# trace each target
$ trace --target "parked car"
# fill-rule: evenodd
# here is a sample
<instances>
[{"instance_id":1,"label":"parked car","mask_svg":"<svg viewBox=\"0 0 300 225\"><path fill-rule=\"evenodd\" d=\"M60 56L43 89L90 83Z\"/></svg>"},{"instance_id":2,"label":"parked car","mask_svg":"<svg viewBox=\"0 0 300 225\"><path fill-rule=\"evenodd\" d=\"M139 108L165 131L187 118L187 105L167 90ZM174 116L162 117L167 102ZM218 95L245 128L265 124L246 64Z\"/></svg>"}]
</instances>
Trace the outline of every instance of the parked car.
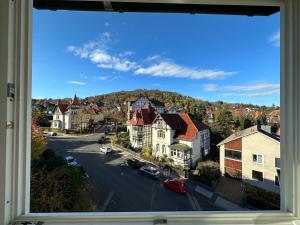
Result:
<instances>
[{"instance_id":1,"label":"parked car","mask_svg":"<svg viewBox=\"0 0 300 225\"><path fill-rule=\"evenodd\" d=\"M160 175L160 172L155 168L151 166L144 166L139 169L139 170L141 173L154 179L159 179Z\"/></svg>"},{"instance_id":2,"label":"parked car","mask_svg":"<svg viewBox=\"0 0 300 225\"><path fill-rule=\"evenodd\" d=\"M49 132L49 135L52 136L57 136L57 133L55 132Z\"/></svg>"},{"instance_id":3,"label":"parked car","mask_svg":"<svg viewBox=\"0 0 300 225\"><path fill-rule=\"evenodd\" d=\"M100 148L100 152L106 154L111 152L111 148L107 147L100 147L99 150Z\"/></svg>"},{"instance_id":4,"label":"parked car","mask_svg":"<svg viewBox=\"0 0 300 225\"><path fill-rule=\"evenodd\" d=\"M89 178L89 176L86 171L83 167L84 166L78 165L78 167L80 171L85 178Z\"/></svg>"},{"instance_id":5,"label":"parked car","mask_svg":"<svg viewBox=\"0 0 300 225\"><path fill-rule=\"evenodd\" d=\"M185 184L184 180L180 179L168 179L163 182L164 186L178 193L184 193L186 192L185 185Z\"/></svg>"},{"instance_id":6,"label":"parked car","mask_svg":"<svg viewBox=\"0 0 300 225\"><path fill-rule=\"evenodd\" d=\"M130 167L134 169L140 169L143 165L144 167L146 163L144 162L142 162L136 159L127 159L126 161L125 159L125 164Z\"/></svg>"},{"instance_id":7,"label":"parked car","mask_svg":"<svg viewBox=\"0 0 300 225\"><path fill-rule=\"evenodd\" d=\"M76 166L78 164L75 158L71 156L67 156L66 158L65 156L65 160L68 166Z\"/></svg>"},{"instance_id":8,"label":"parked car","mask_svg":"<svg viewBox=\"0 0 300 225\"><path fill-rule=\"evenodd\" d=\"M100 138L100 140L99 138L97 142L100 144L104 144L105 142L105 138Z\"/></svg>"}]
</instances>

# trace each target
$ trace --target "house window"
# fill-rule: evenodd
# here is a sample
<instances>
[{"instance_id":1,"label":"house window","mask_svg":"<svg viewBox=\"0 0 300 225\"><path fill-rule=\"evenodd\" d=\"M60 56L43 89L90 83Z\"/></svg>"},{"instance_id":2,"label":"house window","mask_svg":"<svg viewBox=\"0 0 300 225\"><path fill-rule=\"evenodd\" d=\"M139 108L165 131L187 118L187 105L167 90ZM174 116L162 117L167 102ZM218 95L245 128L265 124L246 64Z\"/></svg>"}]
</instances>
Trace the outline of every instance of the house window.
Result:
<instances>
[{"instance_id":1,"label":"house window","mask_svg":"<svg viewBox=\"0 0 300 225\"><path fill-rule=\"evenodd\" d=\"M158 130L157 133L157 137L160 138L165 138L165 132L161 130Z\"/></svg>"},{"instance_id":2,"label":"house window","mask_svg":"<svg viewBox=\"0 0 300 225\"><path fill-rule=\"evenodd\" d=\"M156 150L158 153L160 149L160 145L158 143L156 146Z\"/></svg>"},{"instance_id":3,"label":"house window","mask_svg":"<svg viewBox=\"0 0 300 225\"><path fill-rule=\"evenodd\" d=\"M176 150L171 149L171 154L172 158L174 156L176 156Z\"/></svg>"},{"instance_id":4,"label":"house window","mask_svg":"<svg viewBox=\"0 0 300 225\"><path fill-rule=\"evenodd\" d=\"M264 159L263 161L263 155L254 154L253 153L252 158L253 163L263 164L264 162L263 163Z\"/></svg>"},{"instance_id":5,"label":"house window","mask_svg":"<svg viewBox=\"0 0 300 225\"><path fill-rule=\"evenodd\" d=\"M280 158L275 158L275 166L276 168L280 168Z\"/></svg>"},{"instance_id":6,"label":"house window","mask_svg":"<svg viewBox=\"0 0 300 225\"><path fill-rule=\"evenodd\" d=\"M165 154L166 153L166 149L165 145L162 145L162 153Z\"/></svg>"},{"instance_id":7,"label":"house window","mask_svg":"<svg viewBox=\"0 0 300 225\"><path fill-rule=\"evenodd\" d=\"M263 173L259 171L252 170L252 179L259 181L263 181Z\"/></svg>"},{"instance_id":8,"label":"house window","mask_svg":"<svg viewBox=\"0 0 300 225\"><path fill-rule=\"evenodd\" d=\"M225 157L228 158L239 160L243 159L242 158L241 152L237 151L236 151L225 149Z\"/></svg>"}]
</instances>

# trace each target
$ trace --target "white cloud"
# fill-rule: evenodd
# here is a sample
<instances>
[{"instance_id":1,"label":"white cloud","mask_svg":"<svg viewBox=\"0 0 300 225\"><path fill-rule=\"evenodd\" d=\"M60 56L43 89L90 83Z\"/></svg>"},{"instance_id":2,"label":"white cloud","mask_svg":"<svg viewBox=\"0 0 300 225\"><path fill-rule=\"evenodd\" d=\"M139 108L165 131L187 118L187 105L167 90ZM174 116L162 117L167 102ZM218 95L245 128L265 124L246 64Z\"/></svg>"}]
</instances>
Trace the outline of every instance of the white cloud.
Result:
<instances>
[{"instance_id":1,"label":"white cloud","mask_svg":"<svg viewBox=\"0 0 300 225\"><path fill-rule=\"evenodd\" d=\"M134 53L131 51L127 51L122 53L118 55L113 55L108 52L108 44L111 40L111 36L109 32L105 32L101 34L101 35L99 40L95 41L90 41L86 43L79 47L77 46L67 46L67 50L75 55L85 59L88 59L99 67L101 68L112 69L125 72L133 69L136 65L136 63L126 58L126 56L132 55Z\"/></svg>"},{"instance_id":2,"label":"white cloud","mask_svg":"<svg viewBox=\"0 0 300 225\"><path fill-rule=\"evenodd\" d=\"M239 85L225 86L224 89L232 91L254 91L258 90L273 91L279 91L280 87L280 85L278 84L274 84L263 82L259 82L261 83L256 83L248 85Z\"/></svg>"},{"instance_id":3,"label":"white cloud","mask_svg":"<svg viewBox=\"0 0 300 225\"><path fill-rule=\"evenodd\" d=\"M278 47L280 47L280 31L279 31L275 33L269 38L269 42Z\"/></svg>"},{"instance_id":4,"label":"white cloud","mask_svg":"<svg viewBox=\"0 0 300 225\"><path fill-rule=\"evenodd\" d=\"M82 85L86 85L86 83L77 81L69 81L67 82L71 84Z\"/></svg>"},{"instance_id":5,"label":"white cloud","mask_svg":"<svg viewBox=\"0 0 300 225\"><path fill-rule=\"evenodd\" d=\"M203 90L208 91L216 91L218 89L218 85L216 84L204 84L202 85L203 89Z\"/></svg>"},{"instance_id":6,"label":"white cloud","mask_svg":"<svg viewBox=\"0 0 300 225\"><path fill-rule=\"evenodd\" d=\"M104 80L104 81L108 79L108 77L106 76L97 76L99 77L94 77L94 80Z\"/></svg>"},{"instance_id":7,"label":"white cloud","mask_svg":"<svg viewBox=\"0 0 300 225\"><path fill-rule=\"evenodd\" d=\"M161 60L161 56L159 55L152 55L154 56L150 56L145 59L145 61L149 61L148 62L154 61Z\"/></svg>"},{"instance_id":8,"label":"white cloud","mask_svg":"<svg viewBox=\"0 0 300 225\"><path fill-rule=\"evenodd\" d=\"M130 56L135 54L135 52L133 51L126 51L124 52L119 54L120 57Z\"/></svg>"},{"instance_id":9,"label":"white cloud","mask_svg":"<svg viewBox=\"0 0 300 225\"><path fill-rule=\"evenodd\" d=\"M224 89L230 91L236 91L233 93L224 93L220 95L224 96L229 96L248 97L254 97L267 96L276 95L280 94L280 85L278 84L274 84L263 82L259 82L261 83L256 83L248 85L239 85L229 86L225 86Z\"/></svg>"},{"instance_id":10,"label":"white cloud","mask_svg":"<svg viewBox=\"0 0 300 225\"><path fill-rule=\"evenodd\" d=\"M158 83L157 83L153 83L152 86L156 86L157 87L162 85Z\"/></svg>"},{"instance_id":11,"label":"white cloud","mask_svg":"<svg viewBox=\"0 0 300 225\"><path fill-rule=\"evenodd\" d=\"M83 74L80 74L80 78L87 79L88 79L88 76Z\"/></svg>"},{"instance_id":12,"label":"white cloud","mask_svg":"<svg viewBox=\"0 0 300 225\"><path fill-rule=\"evenodd\" d=\"M164 61L157 64L152 65L148 67L141 67L134 71L135 74L148 75L156 77L174 77L179 78L200 79L221 79L237 74L237 72L228 72L220 70L216 70L208 69L204 70L192 68L185 67L169 61Z\"/></svg>"},{"instance_id":13,"label":"white cloud","mask_svg":"<svg viewBox=\"0 0 300 225\"><path fill-rule=\"evenodd\" d=\"M110 23L106 22L103 24L107 27L111 26L110 25Z\"/></svg>"},{"instance_id":14,"label":"white cloud","mask_svg":"<svg viewBox=\"0 0 300 225\"><path fill-rule=\"evenodd\" d=\"M160 55L154 55L147 58L148 62L153 63L149 66L144 66L128 58L128 57L136 53L132 51L127 51L119 53L113 54L110 53L108 45L111 43L111 33L105 32L101 34L99 39L95 41L89 41L81 46L69 45L66 50L81 58L90 60L94 64L99 68L110 69L115 71L126 72L130 71L135 74L144 75L148 75L156 77L174 77L178 78L199 79L221 79L237 74L237 72L226 71L215 69L202 69L192 68L180 65L175 63L168 59L162 60Z\"/></svg>"},{"instance_id":15,"label":"white cloud","mask_svg":"<svg viewBox=\"0 0 300 225\"><path fill-rule=\"evenodd\" d=\"M271 91L260 92L252 93L224 93L220 95L225 96L229 96L246 97L255 97L270 96L274 95L279 94L279 92L275 90Z\"/></svg>"}]
</instances>

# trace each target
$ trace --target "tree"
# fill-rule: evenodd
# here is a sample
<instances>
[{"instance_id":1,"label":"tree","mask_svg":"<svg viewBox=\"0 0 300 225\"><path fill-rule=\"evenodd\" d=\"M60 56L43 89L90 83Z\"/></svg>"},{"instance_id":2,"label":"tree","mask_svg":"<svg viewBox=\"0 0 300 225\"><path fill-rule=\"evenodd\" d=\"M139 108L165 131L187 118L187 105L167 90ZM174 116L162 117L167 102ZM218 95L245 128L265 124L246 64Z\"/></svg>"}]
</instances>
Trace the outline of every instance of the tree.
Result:
<instances>
[{"instance_id":1,"label":"tree","mask_svg":"<svg viewBox=\"0 0 300 225\"><path fill-rule=\"evenodd\" d=\"M152 156L152 149L150 147L146 147L142 149L141 154L146 157L148 158Z\"/></svg>"},{"instance_id":2,"label":"tree","mask_svg":"<svg viewBox=\"0 0 300 225\"><path fill-rule=\"evenodd\" d=\"M33 122L32 121L31 130L31 156L32 160L36 159L43 153L45 146L47 144L47 140L44 136L43 138L43 130L39 127Z\"/></svg>"},{"instance_id":3,"label":"tree","mask_svg":"<svg viewBox=\"0 0 300 225\"><path fill-rule=\"evenodd\" d=\"M249 116L248 116L244 119L243 128L244 129L246 129L254 125L254 123L253 119Z\"/></svg>"},{"instance_id":4,"label":"tree","mask_svg":"<svg viewBox=\"0 0 300 225\"><path fill-rule=\"evenodd\" d=\"M125 123L126 119L125 114L123 112L119 111L115 111L113 112L109 115L109 119L111 119L115 124L115 131L117 134L117 128L119 123Z\"/></svg>"},{"instance_id":5,"label":"tree","mask_svg":"<svg viewBox=\"0 0 300 225\"><path fill-rule=\"evenodd\" d=\"M91 115L91 112L85 107L80 107L77 111L77 113L73 116L73 120L72 123L73 127L79 129L81 134L83 129L88 128L90 131L93 130L95 124L94 121L93 115Z\"/></svg>"},{"instance_id":6,"label":"tree","mask_svg":"<svg viewBox=\"0 0 300 225\"><path fill-rule=\"evenodd\" d=\"M90 211L95 210L95 204L87 195L89 186L83 176L78 167L71 167L66 165L62 157L58 156L51 150L47 149L42 153L38 159L33 160L31 172L31 194L30 198L31 210L33 212L54 212L77 211Z\"/></svg>"},{"instance_id":7,"label":"tree","mask_svg":"<svg viewBox=\"0 0 300 225\"><path fill-rule=\"evenodd\" d=\"M33 122L37 125L43 127L49 127L51 124L48 119L47 115L42 111L36 108L35 107L32 111L32 122Z\"/></svg>"},{"instance_id":8,"label":"tree","mask_svg":"<svg viewBox=\"0 0 300 225\"><path fill-rule=\"evenodd\" d=\"M114 135L111 139L112 144L118 144L120 140L118 136L116 135Z\"/></svg>"}]
</instances>

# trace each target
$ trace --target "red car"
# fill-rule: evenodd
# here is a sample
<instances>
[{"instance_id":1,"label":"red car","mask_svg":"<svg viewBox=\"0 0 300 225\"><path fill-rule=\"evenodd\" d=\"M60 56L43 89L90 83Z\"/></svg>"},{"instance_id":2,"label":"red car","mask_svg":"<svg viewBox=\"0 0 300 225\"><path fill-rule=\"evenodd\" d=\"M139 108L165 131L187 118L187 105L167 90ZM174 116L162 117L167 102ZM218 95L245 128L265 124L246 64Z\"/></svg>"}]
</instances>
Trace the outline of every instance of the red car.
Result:
<instances>
[{"instance_id":1,"label":"red car","mask_svg":"<svg viewBox=\"0 0 300 225\"><path fill-rule=\"evenodd\" d=\"M178 193L184 193L186 192L184 180L180 179L168 179L163 182L164 186L165 186L170 189Z\"/></svg>"}]
</instances>

